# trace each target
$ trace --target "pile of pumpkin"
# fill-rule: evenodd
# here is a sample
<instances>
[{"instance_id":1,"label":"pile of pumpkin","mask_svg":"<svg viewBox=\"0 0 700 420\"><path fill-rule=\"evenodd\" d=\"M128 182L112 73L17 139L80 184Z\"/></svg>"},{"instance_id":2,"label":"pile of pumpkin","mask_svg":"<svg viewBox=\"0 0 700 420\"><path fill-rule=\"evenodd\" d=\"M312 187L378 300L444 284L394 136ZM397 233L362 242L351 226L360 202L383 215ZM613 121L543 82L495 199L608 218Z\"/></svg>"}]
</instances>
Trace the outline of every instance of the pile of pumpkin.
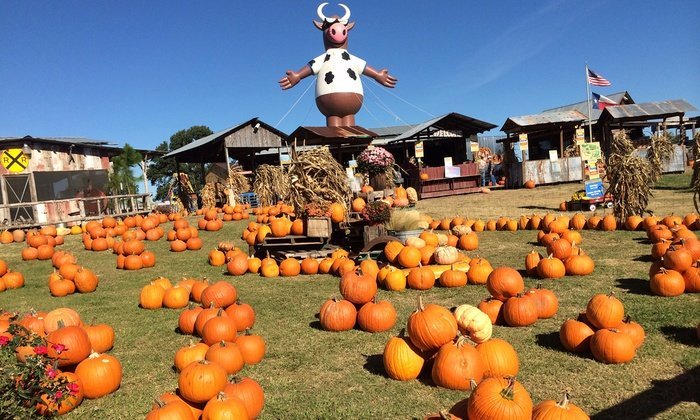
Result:
<instances>
[{"instance_id":1,"label":"pile of pumpkin","mask_svg":"<svg viewBox=\"0 0 700 420\"><path fill-rule=\"evenodd\" d=\"M407 207L414 204L418 201L418 195L416 190L412 187L404 188L402 184L394 189L392 194L382 198L380 201L382 201L389 205L389 207L400 208ZM358 212L362 212L367 204L365 199L361 197L356 197L351 204L352 211ZM364 185L359 192L366 194L374 192L374 189L368 185Z\"/></svg>"},{"instance_id":2,"label":"pile of pumpkin","mask_svg":"<svg viewBox=\"0 0 700 420\"><path fill-rule=\"evenodd\" d=\"M90 293L95 291L99 283L98 277L92 270L78 265L76 257L72 253L61 251L57 251L52 258L52 263L54 270L48 277L48 287L51 295L55 297L63 297L77 292L82 293Z\"/></svg>"},{"instance_id":3,"label":"pile of pumpkin","mask_svg":"<svg viewBox=\"0 0 700 420\"><path fill-rule=\"evenodd\" d=\"M171 309L180 309L186 307L191 300L198 302L202 291L210 285L207 279L183 278L174 285L168 278L160 276L154 279L147 285L142 288L140 293L139 302L140 307L146 309L157 309L165 307Z\"/></svg>"},{"instance_id":4,"label":"pile of pumpkin","mask_svg":"<svg viewBox=\"0 0 700 420\"><path fill-rule=\"evenodd\" d=\"M191 306L180 314L178 321L178 330L184 334L193 334L203 338L200 343L193 342L177 351L174 358L174 366L179 373L178 388L176 392L161 395L146 418L156 418L170 411L180 411L183 418L246 418L256 418L264 407L264 393L262 387L253 379L246 377L227 380L227 375L236 375L247 365L258 364L265 356L266 344L263 338L249 332L255 321L255 311L250 305L240 302L235 287L224 281L202 288L192 288L192 298L202 306Z\"/></svg>"},{"instance_id":5,"label":"pile of pumpkin","mask_svg":"<svg viewBox=\"0 0 700 420\"><path fill-rule=\"evenodd\" d=\"M213 231L217 231L223 228L223 220L217 216L219 212L216 208L207 208L202 210L200 214L204 217L198 220L198 226L199 230Z\"/></svg>"},{"instance_id":6,"label":"pile of pumpkin","mask_svg":"<svg viewBox=\"0 0 700 420\"><path fill-rule=\"evenodd\" d=\"M633 359L638 348L642 345L645 338L645 333L642 325L630 320L629 316L625 317L624 304L611 293L609 295L601 294L594 295L589 301L584 312L580 313L576 320L569 319L564 322L560 329L560 340L564 348L570 352L581 353L590 351L595 359L601 362L613 364L620 363L627 363Z\"/></svg>"},{"instance_id":7,"label":"pile of pumpkin","mask_svg":"<svg viewBox=\"0 0 700 420\"><path fill-rule=\"evenodd\" d=\"M0 259L0 293L6 290L11 289L15 289L20 288L24 286L24 277L22 273L16 271L12 271L8 268L8 264L4 260Z\"/></svg>"},{"instance_id":8,"label":"pile of pumpkin","mask_svg":"<svg viewBox=\"0 0 700 420\"><path fill-rule=\"evenodd\" d=\"M188 220L181 218L174 221L172 230L167 233L167 240L170 241L170 250L173 252L182 252L188 250L198 250L202 248L203 244L202 240L199 236L198 230L192 226L190 226ZM206 230L206 224L208 221L204 225Z\"/></svg>"},{"instance_id":9,"label":"pile of pumpkin","mask_svg":"<svg viewBox=\"0 0 700 420\"><path fill-rule=\"evenodd\" d=\"M478 308L487 314L493 325L505 325L513 327L522 327L532 325L539 319L547 319L556 315L559 306L557 297L551 290L543 288L538 284L536 288L525 291L525 286L522 277L518 271L509 267L498 267L489 274L486 284L487 289L491 295L479 303Z\"/></svg>"},{"instance_id":10,"label":"pile of pumpkin","mask_svg":"<svg viewBox=\"0 0 700 420\"><path fill-rule=\"evenodd\" d=\"M12 231L5 230L0 233L0 244L18 243L23 242L25 239L26 234L25 234L24 230L20 229L16 229Z\"/></svg>"},{"instance_id":11,"label":"pile of pumpkin","mask_svg":"<svg viewBox=\"0 0 700 420\"><path fill-rule=\"evenodd\" d=\"M23 248L21 252L22 259L26 261L33 260L48 260L54 255L55 247L64 243L64 237L61 235L56 235L56 231L55 227L51 227L51 229L44 227L39 232L31 231L26 234L26 239L27 247Z\"/></svg>"},{"instance_id":12,"label":"pile of pumpkin","mask_svg":"<svg viewBox=\"0 0 700 420\"><path fill-rule=\"evenodd\" d=\"M236 221L240 220L249 219L250 216L247 210L250 208L250 204L238 204L234 206L227 204L222 207L222 212L223 214L222 219L224 222L229 221Z\"/></svg>"},{"instance_id":13,"label":"pile of pumpkin","mask_svg":"<svg viewBox=\"0 0 700 420\"><path fill-rule=\"evenodd\" d=\"M115 392L121 386L122 374L122 366L118 359L105 353L113 348L115 335L112 327L106 324L85 325L76 311L70 308L59 308L48 312L31 312L11 322L20 325L27 334L39 339L42 344L34 346L19 346L16 350L17 360L23 363L36 354L35 349L44 348L48 357L56 360L57 367L70 371L58 372L57 378L65 378L68 382L78 384L79 391L62 401L60 405L50 402L47 396L42 396L38 408L39 412L64 414L81 404L83 398L96 399ZM4 313L0 318L1 333L8 337L9 318Z\"/></svg>"},{"instance_id":14,"label":"pile of pumpkin","mask_svg":"<svg viewBox=\"0 0 700 420\"><path fill-rule=\"evenodd\" d=\"M654 295L668 297L678 296L684 293L700 293L700 265L698 261L700 257L700 243L695 234L683 224L677 225L670 229L665 223L649 226L647 232L648 237L653 243L651 251L651 255L654 260L649 271L650 280L649 285L651 291ZM670 219L669 225L678 221Z\"/></svg>"},{"instance_id":15,"label":"pile of pumpkin","mask_svg":"<svg viewBox=\"0 0 700 420\"><path fill-rule=\"evenodd\" d=\"M356 324L363 331L373 333L387 331L395 325L397 314L395 309L391 302L384 300L376 301L377 288L377 277L379 268L375 260L367 259L361 262L358 270L353 269L343 273L339 283L339 289L343 299L332 298L323 303L319 312L319 319L321 328L327 331L346 331L354 328Z\"/></svg>"},{"instance_id":16,"label":"pile of pumpkin","mask_svg":"<svg viewBox=\"0 0 700 420\"><path fill-rule=\"evenodd\" d=\"M268 223L271 217L281 217L285 215L289 217L293 217L295 215L294 208L290 205L284 203L281 201L274 205L258 207L253 210L253 213L256 217L256 223Z\"/></svg>"},{"instance_id":17,"label":"pile of pumpkin","mask_svg":"<svg viewBox=\"0 0 700 420\"><path fill-rule=\"evenodd\" d=\"M140 240L135 238L132 238L121 241L115 241L113 248L113 253L117 254L116 267L118 269L131 270L139 270L143 268L147 268L154 267L156 262L155 253L145 249L145 244Z\"/></svg>"}]
</instances>

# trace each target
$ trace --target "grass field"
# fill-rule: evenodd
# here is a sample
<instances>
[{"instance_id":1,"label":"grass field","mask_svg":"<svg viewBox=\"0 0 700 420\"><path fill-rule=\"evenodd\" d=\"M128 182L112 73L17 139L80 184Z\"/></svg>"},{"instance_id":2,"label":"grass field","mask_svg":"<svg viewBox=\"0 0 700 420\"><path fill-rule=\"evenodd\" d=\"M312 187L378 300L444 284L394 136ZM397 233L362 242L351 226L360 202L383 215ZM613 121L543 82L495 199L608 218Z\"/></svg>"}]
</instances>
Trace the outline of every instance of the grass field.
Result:
<instances>
[{"instance_id":1,"label":"grass field","mask_svg":"<svg viewBox=\"0 0 700 420\"><path fill-rule=\"evenodd\" d=\"M244 222L230 222L219 233L201 232L205 245L202 250L170 254L167 241L147 242L147 248L157 253L156 267L135 272L116 270L116 257L109 252L97 253L84 251L78 236L67 237L64 248L76 254L79 263L99 273L101 283L95 293L58 298L50 297L46 280L52 269L49 261L23 262L20 258L21 244L0 245L0 257L26 276L26 287L0 294L0 308L25 311L31 308L46 310L66 306L77 309L85 321L110 323L116 331L116 343L112 353L125 365L121 389L108 397L85 402L66 418L72 419L141 419L150 408L154 396L175 389L178 375L171 369L175 351L191 339L175 332L179 310L146 310L138 308L139 289L151 279L162 275L175 281L183 277L207 277L212 280L226 279L236 286L243 301L252 304L258 314L254 330L268 341L267 357L258 365L245 367L242 373L257 380L267 393L263 418L421 418L427 413L452 406L468 394L436 387L425 381L398 382L387 378L383 371L381 355L386 341L404 327L419 295L418 291L391 292L380 290L378 298L390 300L399 312L397 324L391 331L372 335L358 330L341 333L322 332L315 316L324 300L338 293L338 278L325 275L267 279L251 274L239 277L224 276L221 269L207 265L207 252L221 240L239 240ZM494 327L494 336L508 340L519 353L521 366L519 378L536 403L546 399L558 399L562 390L570 390L574 403L598 418L698 418L700 411L697 400L700 387L700 343L694 332L700 318L700 296L687 294L672 299L651 296L647 286L650 246L644 233L583 231L583 247L597 263L592 276L544 281L558 296L560 304L558 315L525 328ZM648 337L632 362L624 365L603 365L589 357L566 353L559 344L558 329L564 320L576 316L593 294L615 291L624 304L627 312L644 326ZM580 186L574 183L527 190L503 191L420 201L417 208L435 217L460 215L484 219L554 211ZM469 254L487 258L495 266L510 266L522 270L525 255L535 247L535 231L481 233L479 250ZM649 207L659 215L694 212L687 175L668 175L662 180ZM450 307L465 303L476 305L487 293L484 286L469 286L457 289L436 288L421 293L425 301ZM527 286L535 286L538 280L526 278Z\"/></svg>"}]
</instances>

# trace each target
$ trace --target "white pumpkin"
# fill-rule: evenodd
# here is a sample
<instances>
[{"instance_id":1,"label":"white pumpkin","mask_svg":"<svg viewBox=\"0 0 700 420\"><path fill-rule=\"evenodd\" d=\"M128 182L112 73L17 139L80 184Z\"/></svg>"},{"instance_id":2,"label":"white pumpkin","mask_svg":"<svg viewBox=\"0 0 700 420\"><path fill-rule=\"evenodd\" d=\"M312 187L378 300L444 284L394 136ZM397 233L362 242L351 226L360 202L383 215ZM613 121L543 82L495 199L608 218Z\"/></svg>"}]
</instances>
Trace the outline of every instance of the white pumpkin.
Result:
<instances>
[{"instance_id":1,"label":"white pumpkin","mask_svg":"<svg viewBox=\"0 0 700 420\"><path fill-rule=\"evenodd\" d=\"M456 225L458 226L454 226L451 230L454 235L458 237L468 234L472 232L472 230L470 227L463 225Z\"/></svg>"},{"instance_id":2,"label":"white pumpkin","mask_svg":"<svg viewBox=\"0 0 700 420\"><path fill-rule=\"evenodd\" d=\"M456 247L450 246L438 246L434 252L433 257L437 264L448 265L455 263L459 257L459 252Z\"/></svg>"},{"instance_id":3,"label":"white pumpkin","mask_svg":"<svg viewBox=\"0 0 700 420\"><path fill-rule=\"evenodd\" d=\"M458 326L461 332L468 335L475 343L481 343L490 339L492 335L492 324L490 318L483 312L472 305L464 304L457 307L454 311L454 315L457 321Z\"/></svg>"},{"instance_id":4,"label":"white pumpkin","mask_svg":"<svg viewBox=\"0 0 700 420\"><path fill-rule=\"evenodd\" d=\"M409 237L406 241L406 246L412 246L419 249L425 247L426 245L425 241L422 239L418 237Z\"/></svg>"}]
</instances>

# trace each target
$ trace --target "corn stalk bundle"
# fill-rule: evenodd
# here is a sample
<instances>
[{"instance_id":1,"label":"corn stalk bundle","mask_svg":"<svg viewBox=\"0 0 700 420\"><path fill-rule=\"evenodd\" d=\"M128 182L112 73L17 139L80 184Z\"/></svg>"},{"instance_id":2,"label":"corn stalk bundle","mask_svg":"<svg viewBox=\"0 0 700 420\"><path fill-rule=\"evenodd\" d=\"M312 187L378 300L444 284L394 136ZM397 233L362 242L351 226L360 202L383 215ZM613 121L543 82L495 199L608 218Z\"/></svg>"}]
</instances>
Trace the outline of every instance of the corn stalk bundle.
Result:
<instances>
[{"instance_id":1,"label":"corn stalk bundle","mask_svg":"<svg viewBox=\"0 0 700 420\"><path fill-rule=\"evenodd\" d=\"M578 144L575 143L575 142L570 145L564 150L564 157L575 157L579 156L579 149Z\"/></svg>"},{"instance_id":2,"label":"corn stalk bundle","mask_svg":"<svg viewBox=\"0 0 700 420\"><path fill-rule=\"evenodd\" d=\"M693 200L696 211L700 213L700 146L700 132L697 132L694 138L693 151L693 172L691 180L691 187L693 191Z\"/></svg>"},{"instance_id":3,"label":"corn stalk bundle","mask_svg":"<svg viewBox=\"0 0 700 420\"><path fill-rule=\"evenodd\" d=\"M292 149L292 158L288 174L288 178L290 187L284 200L298 210L304 209L307 204L314 203L324 205L332 203L340 203L346 210L351 198L351 192L346 171L333 157L327 147L320 147L297 153Z\"/></svg>"},{"instance_id":4,"label":"corn stalk bundle","mask_svg":"<svg viewBox=\"0 0 700 420\"><path fill-rule=\"evenodd\" d=\"M203 207L216 207L216 197L215 188L213 183L206 183L200 192Z\"/></svg>"},{"instance_id":5,"label":"corn stalk bundle","mask_svg":"<svg viewBox=\"0 0 700 420\"><path fill-rule=\"evenodd\" d=\"M276 203L278 198L283 198L288 195L289 185L286 175L282 167L263 164L257 167L255 174L255 180L253 186L253 190L257 195L261 206L269 206Z\"/></svg>"},{"instance_id":6,"label":"corn stalk bundle","mask_svg":"<svg viewBox=\"0 0 700 420\"><path fill-rule=\"evenodd\" d=\"M652 195L651 187L654 181L653 175L650 167L650 163L647 159L632 155L634 148L625 131L621 130L615 134L611 146L611 152L607 166L607 174L610 185L608 190L613 196L613 213L619 220L624 220L629 216L643 214L647 209L649 199Z\"/></svg>"},{"instance_id":7,"label":"corn stalk bundle","mask_svg":"<svg viewBox=\"0 0 700 420\"><path fill-rule=\"evenodd\" d=\"M662 172L663 162L667 161L673 155L673 145L667 132L658 132L651 137L651 144L649 148L647 157L649 160L654 181L657 181L660 177Z\"/></svg>"},{"instance_id":8,"label":"corn stalk bundle","mask_svg":"<svg viewBox=\"0 0 700 420\"><path fill-rule=\"evenodd\" d=\"M228 185L232 192L237 196L245 192L250 191L250 184L247 178L240 172L236 170L231 170L229 176Z\"/></svg>"}]
</instances>

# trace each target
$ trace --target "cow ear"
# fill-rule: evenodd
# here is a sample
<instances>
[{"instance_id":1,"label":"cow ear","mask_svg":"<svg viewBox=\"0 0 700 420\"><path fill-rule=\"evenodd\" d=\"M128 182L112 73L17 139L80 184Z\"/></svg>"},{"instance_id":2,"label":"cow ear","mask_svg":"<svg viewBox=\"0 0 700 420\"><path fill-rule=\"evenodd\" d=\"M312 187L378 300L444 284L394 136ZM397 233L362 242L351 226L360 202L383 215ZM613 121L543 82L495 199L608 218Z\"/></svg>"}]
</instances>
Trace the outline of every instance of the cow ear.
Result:
<instances>
[{"instance_id":1,"label":"cow ear","mask_svg":"<svg viewBox=\"0 0 700 420\"><path fill-rule=\"evenodd\" d=\"M315 27L320 30L323 30L323 23L312 20L314 21L312 21Z\"/></svg>"},{"instance_id":2,"label":"cow ear","mask_svg":"<svg viewBox=\"0 0 700 420\"><path fill-rule=\"evenodd\" d=\"M346 25L346 30L349 31L355 26L355 22L351 22Z\"/></svg>"}]
</instances>

